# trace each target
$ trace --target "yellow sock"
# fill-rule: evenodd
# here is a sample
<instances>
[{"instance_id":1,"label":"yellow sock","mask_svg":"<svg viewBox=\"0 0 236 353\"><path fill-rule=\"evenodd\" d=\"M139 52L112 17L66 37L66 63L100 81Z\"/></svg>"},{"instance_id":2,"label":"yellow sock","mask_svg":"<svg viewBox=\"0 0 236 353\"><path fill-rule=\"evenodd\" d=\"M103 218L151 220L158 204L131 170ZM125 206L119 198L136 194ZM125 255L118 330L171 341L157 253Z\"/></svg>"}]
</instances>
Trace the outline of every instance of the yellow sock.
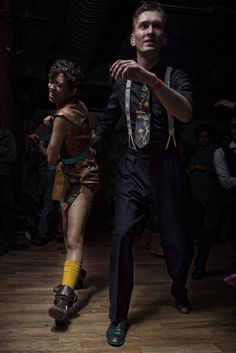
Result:
<instances>
[{"instance_id":1,"label":"yellow sock","mask_svg":"<svg viewBox=\"0 0 236 353\"><path fill-rule=\"evenodd\" d=\"M80 263L76 261L65 261L64 268L62 284L62 285L70 286L73 290L75 286L80 273L81 267Z\"/></svg>"}]
</instances>

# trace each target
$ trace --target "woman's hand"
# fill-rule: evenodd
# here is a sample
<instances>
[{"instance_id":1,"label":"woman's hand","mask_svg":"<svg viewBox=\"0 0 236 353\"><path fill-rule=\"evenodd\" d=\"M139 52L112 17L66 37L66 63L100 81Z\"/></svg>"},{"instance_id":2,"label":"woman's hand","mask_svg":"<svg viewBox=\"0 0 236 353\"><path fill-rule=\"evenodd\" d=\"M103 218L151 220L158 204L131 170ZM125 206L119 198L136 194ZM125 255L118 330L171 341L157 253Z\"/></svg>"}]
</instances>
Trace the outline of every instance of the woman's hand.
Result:
<instances>
[{"instance_id":1,"label":"woman's hand","mask_svg":"<svg viewBox=\"0 0 236 353\"><path fill-rule=\"evenodd\" d=\"M38 135L35 133L33 133L29 135L29 138L33 144L34 144L38 143L40 139Z\"/></svg>"},{"instance_id":2,"label":"woman's hand","mask_svg":"<svg viewBox=\"0 0 236 353\"><path fill-rule=\"evenodd\" d=\"M44 118L43 122L46 126L51 127L53 124L54 118L55 120L54 116L48 115L50 116L48 116L45 118Z\"/></svg>"}]
</instances>

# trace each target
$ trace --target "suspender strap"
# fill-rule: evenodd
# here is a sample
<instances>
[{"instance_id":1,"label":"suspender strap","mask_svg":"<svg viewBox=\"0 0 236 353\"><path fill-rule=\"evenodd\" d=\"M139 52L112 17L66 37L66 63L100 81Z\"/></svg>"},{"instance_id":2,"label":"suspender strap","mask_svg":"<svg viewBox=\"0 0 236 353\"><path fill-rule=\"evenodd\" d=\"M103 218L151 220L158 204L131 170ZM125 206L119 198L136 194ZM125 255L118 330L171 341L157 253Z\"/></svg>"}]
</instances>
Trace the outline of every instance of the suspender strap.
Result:
<instances>
[{"instance_id":1,"label":"suspender strap","mask_svg":"<svg viewBox=\"0 0 236 353\"><path fill-rule=\"evenodd\" d=\"M168 126L169 134L167 142L165 148L165 150L167 150L169 146L172 137L175 148L176 147L175 132L174 123L174 119L172 115L167 112L168 118ZM164 80L166 85L169 87L170 87L170 79L172 68L173 67L167 67L165 72L165 76Z\"/></svg>"},{"instance_id":2,"label":"suspender strap","mask_svg":"<svg viewBox=\"0 0 236 353\"><path fill-rule=\"evenodd\" d=\"M136 147L133 139L131 122L130 113L130 101L131 89L132 81L128 80L127 81L126 85L125 100L125 104L126 116L128 132L129 139L128 144L129 142L129 147L135 149L136 151Z\"/></svg>"}]
</instances>

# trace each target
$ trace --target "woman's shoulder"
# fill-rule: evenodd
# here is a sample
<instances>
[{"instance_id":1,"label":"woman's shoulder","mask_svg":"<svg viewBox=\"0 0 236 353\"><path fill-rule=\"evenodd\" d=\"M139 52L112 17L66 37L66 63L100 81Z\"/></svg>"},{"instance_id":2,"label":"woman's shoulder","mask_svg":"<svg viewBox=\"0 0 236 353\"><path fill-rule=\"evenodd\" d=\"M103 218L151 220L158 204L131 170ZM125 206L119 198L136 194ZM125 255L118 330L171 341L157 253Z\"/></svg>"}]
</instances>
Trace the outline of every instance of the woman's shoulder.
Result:
<instances>
[{"instance_id":1,"label":"woman's shoulder","mask_svg":"<svg viewBox=\"0 0 236 353\"><path fill-rule=\"evenodd\" d=\"M72 102L66 105L58 111L56 116L61 117L67 120L72 123L76 124L76 125L81 123L81 119L83 121L88 118L88 110L86 106L82 101L78 100L76 102Z\"/></svg>"}]
</instances>

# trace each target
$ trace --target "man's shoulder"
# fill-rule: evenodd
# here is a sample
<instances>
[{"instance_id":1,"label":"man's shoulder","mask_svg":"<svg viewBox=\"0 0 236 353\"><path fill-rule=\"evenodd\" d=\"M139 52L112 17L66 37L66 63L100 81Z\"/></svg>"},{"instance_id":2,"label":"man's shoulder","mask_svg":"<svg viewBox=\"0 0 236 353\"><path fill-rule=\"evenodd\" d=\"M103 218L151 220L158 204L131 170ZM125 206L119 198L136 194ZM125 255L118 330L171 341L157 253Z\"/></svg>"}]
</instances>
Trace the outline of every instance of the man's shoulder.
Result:
<instances>
[{"instance_id":1,"label":"man's shoulder","mask_svg":"<svg viewBox=\"0 0 236 353\"><path fill-rule=\"evenodd\" d=\"M235 148L236 146L234 148L235 142L234 144L232 140L231 142L225 144L221 146L221 148L225 154L229 153L231 149Z\"/></svg>"},{"instance_id":2,"label":"man's shoulder","mask_svg":"<svg viewBox=\"0 0 236 353\"><path fill-rule=\"evenodd\" d=\"M224 147L222 146L218 146L214 151L214 161L219 160L217 159L221 159L225 157Z\"/></svg>"},{"instance_id":3,"label":"man's shoulder","mask_svg":"<svg viewBox=\"0 0 236 353\"><path fill-rule=\"evenodd\" d=\"M176 79L175 80L179 79L183 79L190 78L190 73L187 69L171 66L171 74L172 78Z\"/></svg>"},{"instance_id":4,"label":"man's shoulder","mask_svg":"<svg viewBox=\"0 0 236 353\"><path fill-rule=\"evenodd\" d=\"M170 87L176 90L180 93L184 95L189 94L192 90L192 78L189 72L185 69L177 67L172 67L170 78ZM190 98L189 98L190 100L192 99Z\"/></svg>"},{"instance_id":5,"label":"man's shoulder","mask_svg":"<svg viewBox=\"0 0 236 353\"><path fill-rule=\"evenodd\" d=\"M171 74L178 74L185 73L189 70L182 68L178 67L169 63L159 62L158 65L156 65L153 71L157 71L165 73L167 69L171 69Z\"/></svg>"}]
</instances>

